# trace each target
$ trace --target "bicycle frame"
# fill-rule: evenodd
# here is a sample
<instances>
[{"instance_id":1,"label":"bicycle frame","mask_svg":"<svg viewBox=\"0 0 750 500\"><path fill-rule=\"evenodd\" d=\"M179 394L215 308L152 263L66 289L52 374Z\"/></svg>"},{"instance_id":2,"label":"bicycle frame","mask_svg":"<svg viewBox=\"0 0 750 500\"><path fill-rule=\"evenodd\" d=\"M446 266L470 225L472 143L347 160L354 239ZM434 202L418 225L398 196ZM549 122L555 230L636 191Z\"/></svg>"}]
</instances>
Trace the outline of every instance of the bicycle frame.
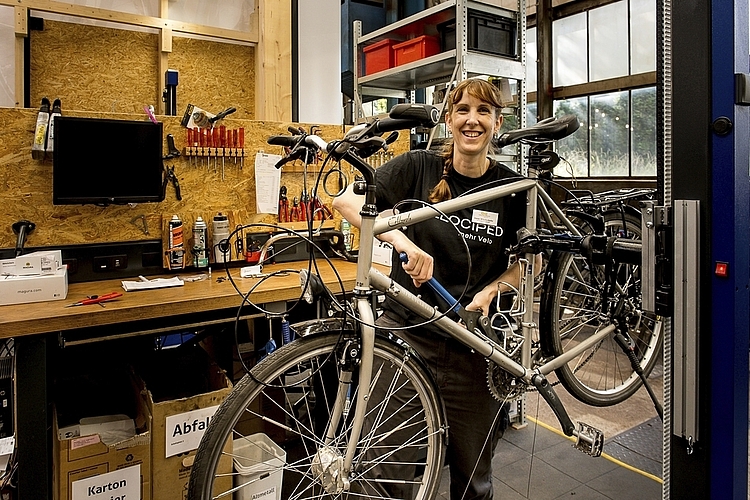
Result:
<instances>
[{"instance_id":1,"label":"bicycle frame","mask_svg":"<svg viewBox=\"0 0 750 500\"><path fill-rule=\"evenodd\" d=\"M536 231L537 219L537 196L541 197L546 212L549 207L574 232L580 234L550 197L538 185L537 180L521 177L517 181L468 194L432 205L402 212L386 218L377 218L372 190L366 190L366 199L360 214L362 218L360 229L358 262L354 299L360 320L359 325L362 354L359 370L359 385L351 438L348 442L343 471L350 473L358 438L364 422L365 403L372 378L372 362L375 334L375 315L370 297L374 289L382 292L426 320L431 320L445 333L484 356L527 385L536 386L555 412L566 435L574 436L593 445L591 436L576 429L546 380L546 375L568 362L612 333L615 327L610 324L574 348L536 368L531 368L531 334L536 327L532 307L526 307L521 325L524 339L521 351L521 364L503 353L500 346L484 335L467 330L464 326L445 316L415 295L406 290L372 266L373 237L392 230L412 225L433 218L438 211L447 214L494 199L525 192L527 199L526 227ZM534 255L527 253L526 281L534 277ZM332 442L334 430L339 424L340 412L335 412L325 444ZM344 158L358 168L370 168L355 155L347 154ZM335 407L342 408L345 382L340 381ZM526 286L524 299L528 305L533 302L533 287Z\"/></svg>"}]
</instances>

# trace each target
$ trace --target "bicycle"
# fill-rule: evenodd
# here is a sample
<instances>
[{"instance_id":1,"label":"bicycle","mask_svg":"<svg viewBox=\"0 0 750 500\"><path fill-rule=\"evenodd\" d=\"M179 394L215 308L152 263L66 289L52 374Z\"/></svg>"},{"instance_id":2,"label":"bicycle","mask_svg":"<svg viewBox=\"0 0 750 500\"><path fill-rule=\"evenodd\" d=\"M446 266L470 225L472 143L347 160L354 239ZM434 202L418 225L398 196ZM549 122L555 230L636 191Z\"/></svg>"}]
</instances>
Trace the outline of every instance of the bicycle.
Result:
<instances>
[{"instance_id":1,"label":"bicycle","mask_svg":"<svg viewBox=\"0 0 750 500\"><path fill-rule=\"evenodd\" d=\"M318 295L326 304L331 317L304 322L293 326L298 338L268 355L244 376L217 410L199 446L190 477L189 499L223 498L283 471L283 481L271 487L280 498L383 498L386 484L408 490L401 498L433 499L437 491L445 455L446 424L440 397L432 377L416 352L394 334L375 331L376 293L385 294L488 359L488 383L495 397L505 401L521 396L527 387L534 387L553 409L566 436L575 436L577 448L595 457L602 453L603 434L588 424L574 425L546 377L555 370L568 370L568 363L590 350L595 356L608 339L620 337L636 365L629 370L644 372L655 358L660 340L656 331L634 343L625 326L634 306L627 283L620 283L612 260L637 265L641 256L638 242L599 235L581 235L554 203L537 189L537 180L523 177L443 202L379 218L374 211L374 170L362 158L380 150L394 137L382 138L383 133L420 126L430 128L438 122L437 109L423 105L397 105L386 118L352 128L343 139L329 143L313 135L275 136L268 143L289 146L293 157L303 150L325 151L333 161L345 161L358 170L364 179L357 184L366 199L360 231L356 285L351 300L339 301L311 272L299 272L303 295ZM499 311L501 321L464 313L464 324L449 319L447 311L461 310L458 301L447 296L448 308L441 312L403 289L371 265L373 236L497 197L527 193L527 229L513 251L521 255L524 276L513 307ZM583 281L593 270L604 269L607 278L600 299L599 328L575 345L556 343L557 331L542 332L538 344L534 339L533 286L526 286L533 275L533 255L550 246L557 252L585 255L584 260L568 267L589 266L579 272ZM229 443L254 443L262 433L284 448L285 459L253 462L260 472L251 478L222 472L219 464ZM575 117L543 121L533 127L502 134L501 143L530 143L538 159L545 145L570 134L578 127ZM537 195L557 211L572 231L563 235L536 234ZM607 401L624 388L607 389ZM240 464L248 464L248 458L228 454Z\"/></svg>"}]
</instances>

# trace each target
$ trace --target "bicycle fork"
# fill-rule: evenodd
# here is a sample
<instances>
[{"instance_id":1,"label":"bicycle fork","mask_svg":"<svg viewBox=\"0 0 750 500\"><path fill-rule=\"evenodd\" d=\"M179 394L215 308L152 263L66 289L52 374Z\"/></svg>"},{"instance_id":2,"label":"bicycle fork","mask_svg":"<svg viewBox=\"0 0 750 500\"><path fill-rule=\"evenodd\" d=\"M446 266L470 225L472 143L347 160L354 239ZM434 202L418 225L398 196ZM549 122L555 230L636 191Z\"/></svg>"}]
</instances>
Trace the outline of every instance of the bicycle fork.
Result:
<instances>
[{"instance_id":1,"label":"bicycle fork","mask_svg":"<svg viewBox=\"0 0 750 500\"><path fill-rule=\"evenodd\" d=\"M318 450L312 464L313 472L329 494L338 494L349 490L352 465L364 422L371 385L373 366L375 337L374 314L368 298L359 297L355 299L359 315L361 319L360 332L361 349L358 368L358 388L354 405L354 415L346 449L343 455L333 444L335 436L345 412L350 406L349 399L353 370L342 370L339 377L337 393L324 443Z\"/></svg>"}]
</instances>

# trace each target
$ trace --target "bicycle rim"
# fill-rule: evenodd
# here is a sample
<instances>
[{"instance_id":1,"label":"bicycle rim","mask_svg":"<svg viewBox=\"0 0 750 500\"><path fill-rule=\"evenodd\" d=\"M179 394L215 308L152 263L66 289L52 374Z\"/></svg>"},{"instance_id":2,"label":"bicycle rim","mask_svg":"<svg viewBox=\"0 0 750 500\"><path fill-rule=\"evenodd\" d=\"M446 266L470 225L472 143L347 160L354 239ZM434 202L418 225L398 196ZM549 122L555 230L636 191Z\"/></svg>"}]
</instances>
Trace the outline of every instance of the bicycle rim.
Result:
<instances>
[{"instance_id":1,"label":"bicycle rim","mask_svg":"<svg viewBox=\"0 0 750 500\"><path fill-rule=\"evenodd\" d=\"M339 379L345 375L341 371L343 352L356 344L349 344L336 333L299 339L279 349L256 366L237 385L215 414L199 447L191 474L188 498L192 500L251 498L258 488L268 486L260 480L272 477L279 481L275 498L292 499L354 499L377 498L429 499L436 495L445 453L443 413L440 400L431 378L414 354L404 345L378 337L375 344L375 361L365 426L359 439L347 491L342 491L330 486L332 474L348 442L354 410L352 405L335 432L335 439L324 448L322 438L325 434ZM284 459L272 459L260 464L258 458L248 459L246 453L264 439L273 440L272 447L285 454ZM334 468L321 475L320 460L330 460ZM228 457L237 463L229 472L221 468ZM350 393L352 404L357 392L355 373ZM244 473L255 467L260 473L239 475L237 464ZM330 483L327 492L323 482Z\"/></svg>"}]
</instances>

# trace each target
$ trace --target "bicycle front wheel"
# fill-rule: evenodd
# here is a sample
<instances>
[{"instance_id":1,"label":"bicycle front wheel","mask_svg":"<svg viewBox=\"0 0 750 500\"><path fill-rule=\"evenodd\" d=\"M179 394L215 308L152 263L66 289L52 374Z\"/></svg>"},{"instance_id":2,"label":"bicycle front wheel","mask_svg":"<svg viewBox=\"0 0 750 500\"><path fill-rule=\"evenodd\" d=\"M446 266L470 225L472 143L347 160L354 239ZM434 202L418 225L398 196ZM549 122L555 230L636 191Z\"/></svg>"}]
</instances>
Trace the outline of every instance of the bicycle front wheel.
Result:
<instances>
[{"instance_id":1,"label":"bicycle front wheel","mask_svg":"<svg viewBox=\"0 0 750 500\"><path fill-rule=\"evenodd\" d=\"M546 355L555 357L566 353L607 325L612 319L604 310L610 311L620 302L624 308L618 318L626 318L629 336L633 344L636 358L647 377L658 360L662 338L660 317L641 311L640 266L620 265L617 271L617 290L605 304L600 292L604 278L601 266L591 269L584 258L576 254L555 252L551 258L545 288L540 306L540 322L542 346ZM595 406L608 406L624 401L639 389L642 383L622 348L614 341L614 333L583 352L555 371L567 391L584 403Z\"/></svg>"},{"instance_id":2,"label":"bicycle front wheel","mask_svg":"<svg viewBox=\"0 0 750 500\"><path fill-rule=\"evenodd\" d=\"M445 450L445 429L442 405L431 377L412 350L398 339L377 336L375 344L373 376L367 402L366 421L359 438L351 472L340 469L346 446L350 440L357 390L357 360L351 356L358 347L356 336L329 333L300 338L276 351L258 364L238 384L216 412L198 449L191 474L188 498L194 500L250 498L267 478L276 477L276 499L350 499L379 498L430 499L437 494ZM332 433L328 428L340 380L351 380L342 393L347 395L340 424ZM219 465L230 456L235 466L229 474ZM264 455L272 458L261 463L256 457ZM277 453L268 455L269 445Z\"/></svg>"}]
</instances>

